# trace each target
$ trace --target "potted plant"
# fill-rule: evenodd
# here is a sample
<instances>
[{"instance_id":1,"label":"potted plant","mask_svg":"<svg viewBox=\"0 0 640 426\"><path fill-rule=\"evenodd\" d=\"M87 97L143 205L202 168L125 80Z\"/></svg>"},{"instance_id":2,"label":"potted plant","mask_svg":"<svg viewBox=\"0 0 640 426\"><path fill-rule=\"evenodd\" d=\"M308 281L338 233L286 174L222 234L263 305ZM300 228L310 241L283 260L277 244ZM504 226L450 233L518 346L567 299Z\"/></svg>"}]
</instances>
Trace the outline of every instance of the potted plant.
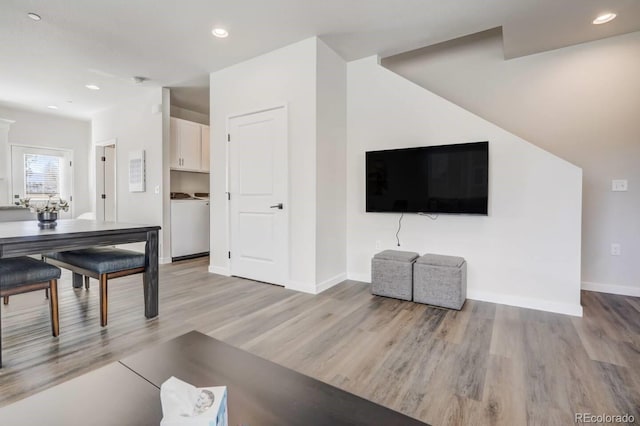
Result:
<instances>
[{"instance_id":1,"label":"potted plant","mask_svg":"<svg viewBox=\"0 0 640 426\"><path fill-rule=\"evenodd\" d=\"M69 205L67 201L53 195L50 195L46 201L38 202L32 202L30 198L21 199L14 204L30 209L30 211L37 213L37 218L39 222L39 226L43 228L51 228L56 226L58 217L58 211L68 211Z\"/></svg>"}]
</instances>

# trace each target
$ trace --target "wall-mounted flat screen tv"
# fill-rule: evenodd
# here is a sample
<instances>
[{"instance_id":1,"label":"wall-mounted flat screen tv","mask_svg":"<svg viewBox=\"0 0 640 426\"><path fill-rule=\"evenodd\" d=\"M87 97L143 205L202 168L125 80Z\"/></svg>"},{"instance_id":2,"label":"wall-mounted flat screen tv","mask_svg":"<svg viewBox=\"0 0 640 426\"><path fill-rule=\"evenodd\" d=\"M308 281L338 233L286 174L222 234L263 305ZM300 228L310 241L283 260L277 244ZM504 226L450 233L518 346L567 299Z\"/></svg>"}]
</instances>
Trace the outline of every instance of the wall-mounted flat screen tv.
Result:
<instances>
[{"instance_id":1,"label":"wall-mounted flat screen tv","mask_svg":"<svg viewBox=\"0 0 640 426\"><path fill-rule=\"evenodd\" d=\"M481 142L434 146L366 152L366 212L428 213L469 214L487 215L488 207L488 151L489 143Z\"/></svg>"}]
</instances>

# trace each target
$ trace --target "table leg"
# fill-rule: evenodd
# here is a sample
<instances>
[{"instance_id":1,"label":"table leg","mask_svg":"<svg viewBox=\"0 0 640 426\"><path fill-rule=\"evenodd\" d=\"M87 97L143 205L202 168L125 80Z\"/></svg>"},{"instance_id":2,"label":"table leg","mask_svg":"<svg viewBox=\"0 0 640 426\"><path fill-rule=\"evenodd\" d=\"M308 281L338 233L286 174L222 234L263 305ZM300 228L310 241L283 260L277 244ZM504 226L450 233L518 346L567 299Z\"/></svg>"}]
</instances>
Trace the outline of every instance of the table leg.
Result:
<instances>
[{"instance_id":1,"label":"table leg","mask_svg":"<svg viewBox=\"0 0 640 426\"><path fill-rule=\"evenodd\" d=\"M2 331L1 322L1 312L0 314L0 368L2 368L2 336L1 329ZM1 311L1 307L0 309Z\"/></svg>"},{"instance_id":2,"label":"table leg","mask_svg":"<svg viewBox=\"0 0 640 426\"><path fill-rule=\"evenodd\" d=\"M158 263L158 230L147 232L147 239L145 249L145 263L144 284L145 316L148 318L153 318L158 315L159 295L158 289L159 285L159 280L158 276L159 272Z\"/></svg>"},{"instance_id":3,"label":"table leg","mask_svg":"<svg viewBox=\"0 0 640 426\"><path fill-rule=\"evenodd\" d=\"M72 277L73 288L82 288L83 284L83 275L73 272Z\"/></svg>"}]
</instances>

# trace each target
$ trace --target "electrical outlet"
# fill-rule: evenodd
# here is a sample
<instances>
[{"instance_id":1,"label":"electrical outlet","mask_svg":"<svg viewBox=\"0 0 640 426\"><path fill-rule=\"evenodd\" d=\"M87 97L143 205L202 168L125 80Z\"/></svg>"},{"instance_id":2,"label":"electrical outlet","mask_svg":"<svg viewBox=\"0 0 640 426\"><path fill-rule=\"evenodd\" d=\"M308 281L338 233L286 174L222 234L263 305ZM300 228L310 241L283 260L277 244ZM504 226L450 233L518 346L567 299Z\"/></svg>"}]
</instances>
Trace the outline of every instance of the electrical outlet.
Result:
<instances>
[{"instance_id":1,"label":"electrical outlet","mask_svg":"<svg viewBox=\"0 0 640 426\"><path fill-rule=\"evenodd\" d=\"M380 240L376 240L375 244L375 248L379 250L380 248L381 250L381 242Z\"/></svg>"},{"instance_id":2,"label":"electrical outlet","mask_svg":"<svg viewBox=\"0 0 640 426\"><path fill-rule=\"evenodd\" d=\"M156 193L154 194L159 194L160 192L160 188L159 186L155 186L154 192Z\"/></svg>"},{"instance_id":3,"label":"electrical outlet","mask_svg":"<svg viewBox=\"0 0 640 426\"><path fill-rule=\"evenodd\" d=\"M616 180L612 180L612 188L611 190L615 192L623 192L628 190L628 180L624 179L614 179Z\"/></svg>"},{"instance_id":4,"label":"electrical outlet","mask_svg":"<svg viewBox=\"0 0 640 426\"><path fill-rule=\"evenodd\" d=\"M612 243L611 246L611 255L614 256L620 256L621 254L621 245L618 243Z\"/></svg>"}]
</instances>

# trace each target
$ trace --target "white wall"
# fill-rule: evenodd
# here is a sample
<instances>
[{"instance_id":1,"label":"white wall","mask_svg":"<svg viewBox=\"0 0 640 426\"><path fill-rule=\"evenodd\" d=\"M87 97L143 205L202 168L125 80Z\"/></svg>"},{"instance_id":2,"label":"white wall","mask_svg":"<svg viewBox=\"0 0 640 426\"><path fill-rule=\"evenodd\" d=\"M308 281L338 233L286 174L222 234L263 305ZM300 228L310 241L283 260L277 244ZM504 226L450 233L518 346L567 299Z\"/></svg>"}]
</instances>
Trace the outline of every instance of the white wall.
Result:
<instances>
[{"instance_id":1,"label":"white wall","mask_svg":"<svg viewBox=\"0 0 640 426\"><path fill-rule=\"evenodd\" d=\"M348 63L347 131L347 254L349 278L370 281L370 259L376 250L376 241L381 241L383 248L396 248L395 236L399 214L365 213L365 151L372 150L490 140L489 216L441 215L435 222L423 216L405 215L400 236L403 250L464 256L468 263L468 298L571 314L581 316L580 295L581 195L582 177L580 169L397 75L378 64L376 56Z\"/></svg>"},{"instance_id":2,"label":"white wall","mask_svg":"<svg viewBox=\"0 0 640 426\"><path fill-rule=\"evenodd\" d=\"M179 107L172 105L170 107L170 116L186 120L195 122L206 125L209 125L209 115Z\"/></svg>"},{"instance_id":3,"label":"white wall","mask_svg":"<svg viewBox=\"0 0 640 426\"><path fill-rule=\"evenodd\" d=\"M227 256L229 250L227 205L226 201L226 124L229 116L256 111L284 104L288 104L289 168L290 274L290 287L302 291L315 292L315 233L316 201L315 196L316 154L316 38L305 40L211 74L210 84L211 114L211 172L210 189L212 200L210 271L229 274L229 262Z\"/></svg>"},{"instance_id":4,"label":"white wall","mask_svg":"<svg viewBox=\"0 0 640 426\"><path fill-rule=\"evenodd\" d=\"M318 38L314 37L211 74L211 159L212 169L210 187L212 196L211 247L211 272L229 273L226 189L226 126L228 117L285 104L288 108L289 166L289 214L290 269L288 288L311 293L320 292L346 279L346 62Z\"/></svg>"},{"instance_id":5,"label":"white wall","mask_svg":"<svg viewBox=\"0 0 640 426\"><path fill-rule=\"evenodd\" d=\"M316 284L319 291L346 280L346 62L322 41L317 39L317 95L316 198Z\"/></svg>"},{"instance_id":6,"label":"white wall","mask_svg":"<svg viewBox=\"0 0 640 426\"><path fill-rule=\"evenodd\" d=\"M182 192L186 193L205 192L209 192L210 178L209 173L198 173L181 171L171 170L171 178L170 182L171 192Z\"/></svg>"},{"instance_id":7,"label":"white wall","mask_svg":"<svg viewBox=\"0 0 640 426\"><path fill-rule=\"evenodd\" d=\"M91 210L91 199L90 184L86 178L89 174L88 160L91 147L91 127L90 122L0 106L0 118L16 121L9 127L8 143L13 144L72 150L74 158L73 199L73 211L74 217ZM3 158L0 167L6 168L5 158L11 155L6 145L0 154ZM11 172L3 169L9 179ZM0 205L8 201L0 199ZM4 173L0 173L0 177L4 177Z\"/></svg>"},{"instance_id":8,"label":"white wall","mask_svg":"<svg viewBox=\"0 0 640 426\"><path fill-rule=\"evenodd\" d=\"M9 138L8 134L11 126L15 122L12 120L0 118L0 153L4 154L0 158L0 205L7 205L11 204L11 198L10 194L11 190L11 178L10 174L11 166Z\"/></svg>"},{"instance_id":9,"label":"white wall","mask_svg":"<svg viewBox=\"0 0 640 426\"><path fill-rule=\"evenodd\" d=\"M154 110L163 104L163 88L149 88L140 95L114 107L95 114L92 121L92 138L94 143L116 138L117 174L116 180L117 192L117 218L119 222L146 224L163 226L163 203L165 172L168 176L168 168L162 167L165 155L164 148L163 115L168 115L168 111ZM128 160L130 151L145 149L146 161L146 192L129 192L128 183ZM160 245L160 257L164 259L163 250L163 234L161 230ZM160 193L154 193L157 186ZM144 249L139 244L137 249ZM95 182L95 169L93 182Z\"/></svg>"},{"instance_id":10,"label":"white wall","mask_svg":"<svg viewBox=\"0 0 640 426\"><path fill-rule=\"evenodd\" d=\"M640 209L640 119L640 31L506 61L503 56L501 35L499 31L490 31L384 60L385 66L436 93L584 169L582 276L583 288L640 296L640 224L638 213ZM629 192L611 192L611 179L629 179ZM615 242L622 245L622 256L610 256L610 245Z\"/></svg>"}]
</instances>

